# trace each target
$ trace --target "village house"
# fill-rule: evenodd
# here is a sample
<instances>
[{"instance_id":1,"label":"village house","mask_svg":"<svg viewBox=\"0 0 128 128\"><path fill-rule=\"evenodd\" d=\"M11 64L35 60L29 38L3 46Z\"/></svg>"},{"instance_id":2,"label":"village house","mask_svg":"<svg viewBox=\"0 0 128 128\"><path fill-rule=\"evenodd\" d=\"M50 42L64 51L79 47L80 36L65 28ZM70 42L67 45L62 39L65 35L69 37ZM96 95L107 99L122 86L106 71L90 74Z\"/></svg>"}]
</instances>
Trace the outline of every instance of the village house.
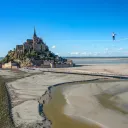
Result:
<instances>
[{"instance_id":1,"label":"village house","mask_svg":"<svg viewBox=\"0 0 128 128\"><path fill-rule=\"evenodd\" d=\"M8 63L6 63L2 65L2 68L5 69L15 69L19 68L18 64L15 62L11 62L11 61Z\"/></svg>"},{"instance_id":2,"label":"village house","mask_svg":"<svg viewBox=\"0 0 128 128\"><path fill-rule=\"evenodd\" d=\"M43 63L42 65L41 63L41 67L44 68L64 68L73 67L73 61L72 60L68 60L68 62L64 63L63 62L61 63L54 62L53 60L49 61L51 60L46 61L46 59Z\"/></svg>"}]
</instances>

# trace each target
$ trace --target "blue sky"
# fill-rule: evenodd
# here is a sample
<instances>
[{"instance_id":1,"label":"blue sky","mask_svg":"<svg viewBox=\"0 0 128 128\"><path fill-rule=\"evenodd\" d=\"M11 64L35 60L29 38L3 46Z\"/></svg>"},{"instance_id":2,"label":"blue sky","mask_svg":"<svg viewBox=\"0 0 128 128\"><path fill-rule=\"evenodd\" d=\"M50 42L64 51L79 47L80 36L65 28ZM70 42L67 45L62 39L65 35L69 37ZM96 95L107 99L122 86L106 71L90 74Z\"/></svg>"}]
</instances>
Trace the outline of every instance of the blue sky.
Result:
<instances>
[{"instance_id":1,"label":"blue sky","mask_svg":"<svg viewBox=\"0 0 128 128\"><path fill-rule=\"evenodd\" d=\"M43 38L44 42L49 46L51 51L62 56L128 56L128 38L128 21L128 1L126 0L76 0L35 0L5 0L1 1L0 8L0 56L5 56L8 50L10 50L14 48L16 44L21 44L26 41L26 39L32 38L34 26L36 27L37 35ZM114 31L117 35L117 41L113 42L111 35Z\"/></svg>"}]
</instances>

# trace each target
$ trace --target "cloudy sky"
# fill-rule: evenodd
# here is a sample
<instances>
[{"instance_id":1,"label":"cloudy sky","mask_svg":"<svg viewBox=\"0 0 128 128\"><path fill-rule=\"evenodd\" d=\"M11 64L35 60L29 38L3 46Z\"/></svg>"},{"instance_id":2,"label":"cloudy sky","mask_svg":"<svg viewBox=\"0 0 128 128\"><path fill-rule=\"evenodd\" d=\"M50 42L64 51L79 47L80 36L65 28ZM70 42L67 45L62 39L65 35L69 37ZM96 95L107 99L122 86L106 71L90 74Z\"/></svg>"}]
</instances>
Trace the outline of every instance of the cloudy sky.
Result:
<instances>
[{"instance_id":1,"label":"cloudy sky","mask_svg":"<svg viewBox=\"0 0 128 128\"><path fill-rule=\"evenodd\" d=\"M108 1L102 0L44 0L5 0L1 1L0 8L0 56L5 56L7 53L7 51L14 48L16 44L21 44L26 41L26 39L32 38L34 26L36 27L37 35L43 39L45 43L49 46L50 50L57 54L61 56L128 56L128 16L127 18L128 10L128 2L125 0L106 0ZM112 32L115 32L117 34L116 41L112 41Z\"/></svg>"}]
</instances>

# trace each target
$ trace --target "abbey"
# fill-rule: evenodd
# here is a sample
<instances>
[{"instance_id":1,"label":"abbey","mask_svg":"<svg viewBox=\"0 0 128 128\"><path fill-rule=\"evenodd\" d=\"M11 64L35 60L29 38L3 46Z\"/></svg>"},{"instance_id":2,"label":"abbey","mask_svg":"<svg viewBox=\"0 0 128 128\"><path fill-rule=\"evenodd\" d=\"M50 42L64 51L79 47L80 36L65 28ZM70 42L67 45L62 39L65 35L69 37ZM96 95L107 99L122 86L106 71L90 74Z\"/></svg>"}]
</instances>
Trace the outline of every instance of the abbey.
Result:
<instances>
[{"instance_id":1,"label":"abbey","mask_svg":"<svg viewBox=\"0 0 128 128\"><path fill-rule=\"evenodd\" d=\"M26 42L23 43L23 45L16 45L16 49L15 47L14 50L12 50L8 51L8 53L2 61L1 61L3 65L2 64L2 68L12 67L13 69L15 66L16 63L19 67L24 67L37 66L45 68L50 68L50 67L54 68L71 67L75 64L73 62L72 60L68 60L59 56L54 54L53 52L49 50L48 46L44 43L42 39L37 36L35 28L34 29L33 39L27 39Z\"/></svg>"},{"instance_id":2,"label":"abbey","mask_svg":"<svg viewBox=\"0 0 128 128\"><path fill-rule=\"evenodd\" d=\"M34 27L34 30L33 39L27 39L25 43L22 44L24 45L16 45L16 50L17 54L24 54L25 52L32 51L32 50L38 53L41 53L45 51L48 51L48 47L43 41L43 40L36 35L36 31Z\"/></svg>"}]
</instances>

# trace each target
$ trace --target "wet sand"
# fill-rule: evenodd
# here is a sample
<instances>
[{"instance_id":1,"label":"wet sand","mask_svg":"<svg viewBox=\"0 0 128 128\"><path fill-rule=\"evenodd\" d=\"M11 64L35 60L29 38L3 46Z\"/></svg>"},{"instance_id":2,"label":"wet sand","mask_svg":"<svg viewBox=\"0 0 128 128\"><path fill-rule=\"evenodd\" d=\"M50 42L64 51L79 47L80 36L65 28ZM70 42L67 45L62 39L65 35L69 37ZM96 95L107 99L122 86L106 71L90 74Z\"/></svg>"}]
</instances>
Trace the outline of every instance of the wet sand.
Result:
<instances>
[{"instance_id":1,"label":"wet sand","mask_svg":"<svg viewBox=\"0 0 128 128\"><path fill-rule=\"evenodd\" d=\"M49 103L44 106L44 111L48 119L50 119L52 122L52 127L55 128L100 128L99 126L92 124L88 122L83 122L79 120L79 122L77 119L73 119L73 118L66 116L63 112L65 104L66 106L66 101L63 95L62 94L63 87L68 86L66 85L62 85L62 86L54 88L52 92L52 99Z\"/></svg>"},{"instance_id":2,"label":"wet sand","mask_svg":"<svg viewBox=\"0 0 128 128\"><path fill-rule=\"evenodd\" d=\"M64 108L64 113L70 117L74 118L75 117L84 121L89 120L98 124L103 128L127 128L128 126L128 101L126 97L128 97L128 87L127 83L128 81L124 81L120 80L121 81L97 81L79 85L67 86L63 91L63 93L67 102L67 103Z\"/></svg>"},{"instance_id":3,"label":"wet sand","mask_svg":"<svg viewBox=\"0 0 128 128\"><path fill-rule=\"evenodd\" d=\"M119 75L120 73L124 75L128 75L127 70L128 72L128 65L108 66L103 66L99 65L101 66L87 66L75 68L55 69L20 69L25 72L22 78L15 80L16 75L18 77L14 72L10 71L8 71L0 70L0 75L1 75L5 78L14 79L13 82L8 82L7 85L6 85L11 98L12 108L13 119L16 126L21 126L24 128L29 126L33 126L33 128L35 128L37 123L41 123L44 118L41 117L38 112L38 101L43 94L45 93L49 86L54 86L52 85L68 82L80 81L101 78L106 78L102 76L89 76L89 73L96 72L106 74L115 74ZM109 126L106 124L111 124L112 127L115 124L122 128L126 128L127 126L128 118L125 117L128 116L121 113L120 114L112 110L107 105L107 110L103 104L104 98L102 99L101 97L98 99L94 98L92 94L95 92L98 94L104 90L115 96L107 97L108 102L109 101L114 101L114 102L119 105L116 107L117 110L117 107L122 109L123 107L123 110L127 110L127 102L128 102L127 98L128 96L127 91L128 89L127 84L123 84L123 82L119 84L118 83L112 84L108 84L107 82L101 87L100 85L96 86L94 81L94 85L92 84L88 86L87 87L87 88L78 86L76 89L74 85L68 89L71 95L67 95L70 97L65 97L65 99L68 99L70 103L72 102L76 107L75 109L76 111L72 113L72 109L71 109L69 104L67 104L65 100L63 101L61 98L61 96L57 96L57 101L55 97L56 104L57 102L62 100L62 104L55 105L55 110L54 110L52 115L56 115L60 118L55 121L54 121L56 117L55 118L50 115L52 114L47 114L49 120L53 120L53 125L58 123L55 122L60 122L58 125L59 128L62 128L62 123L65 127L68 127L64 125L67 125L69 123L70 128L76 121L77 123L73 127L77 126L78 123L84 123L81 121L87 122L87 119L87 118L98 122L106 126ZM86 111L93 107L91 106L95 107L94 114L92 110L88 115L92 115L87 117ZM60 72L61 70L61 73L47 73L44 71L50 71L55 70L55 72ZM61 113L62 119L57 113L58 111L63 112L64 110L65 114ZM94 105L90 104L89 100L90 101L92 101L92 96L94 101ZM67 72L76 73L74 74L66 74L62 72ZM101 102L101 107L97 107L97 103L98 103ZM87 71L88 75L81 75ZM84 127L91 127L86 124L84 124ZM61 109L57 108L57 106L61 106L62 105ZM96 119L100 119L99 118L103 120L103 123L99 120ZM77 117L79 117L79 122L77 122ZM122 126L122 121L126 127ZM86 120L83 120L82 116L86 119ZM108 122L104 122L105 118ZM86 108L81 108L81 106L83 106ZM85 101L86 97L88 102ZM106 101L106 96L104 95L105 99ZM115 106L111 108L115 109L115 107ZM111 128L117 128L115 126ZM78 73L82 74L76 75ZM84 90L86 92L81 92ZM76 115L78 114L78 113L82 115ZM70 122L74 122L72 123L70 125ZM87 94L88 95L83 95L83 94ZM61 93L59 94L63 96ZM71 112L69 113L65 113L67 112ZM111 118L113 119L115 120L111 120ZM50 112L50 110L47 111ZM68 93L67 91L66 94ZM76 95L75 97L73 96ZM65 109L66 108L66 112Z\"/></svg>"},{"instance_id":4,"label":"wet sand","mask_svg":"<svg viewBox=\"0 0 128 128\"><path fill-rule=\"evenodd\" d=\"M28 73L24 73L25 75L19 79L15 79L17 75L16 73L16 75L11 71L7 71L1 70L1 72L0 76L2 73L4 77L11 77L11 74L14 81L8 82L7 85L6 84L11 100L12 108L11 110L14 123L16 127L28 128L30 127L32 128L41 127L49 128L51 124L50 123L46 118L45 116L40 116L38 110L38 105L39 105L38 101L42 102L40 100L40 98L43 94L44 95L48 88L49 87L54 85L57 84L68 82L81 81L86 80L99 78L99 77L80 75L76 75L52 73L45 73L41 71L37 70L29 70L25 71Z\"/></svg>"}]
</instances>

